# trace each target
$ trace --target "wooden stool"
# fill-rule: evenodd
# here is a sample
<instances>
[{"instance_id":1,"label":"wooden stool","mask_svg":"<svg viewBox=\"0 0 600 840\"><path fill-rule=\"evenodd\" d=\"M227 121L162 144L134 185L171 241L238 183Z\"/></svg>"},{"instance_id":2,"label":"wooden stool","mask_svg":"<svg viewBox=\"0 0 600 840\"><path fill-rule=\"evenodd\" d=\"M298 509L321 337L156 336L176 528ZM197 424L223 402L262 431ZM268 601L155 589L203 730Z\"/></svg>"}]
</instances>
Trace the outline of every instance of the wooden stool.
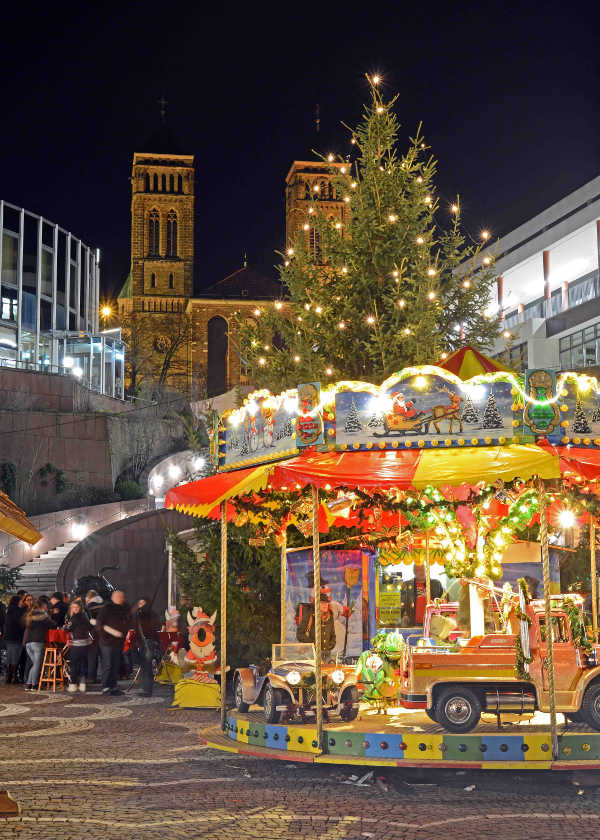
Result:
<instances>
[{"instance_id":1,"label":"wooden stool","mask_svg":"<svg viewBox=\"0 0 600 840\"><path fill-rule=\"evenodd\" d=\"M64 672L62 652L61 648L51 644L46 647L37 691L42 690L46 688L55 692L58 684L61 691L64 691Z\"/></svg>"}]
</instances>

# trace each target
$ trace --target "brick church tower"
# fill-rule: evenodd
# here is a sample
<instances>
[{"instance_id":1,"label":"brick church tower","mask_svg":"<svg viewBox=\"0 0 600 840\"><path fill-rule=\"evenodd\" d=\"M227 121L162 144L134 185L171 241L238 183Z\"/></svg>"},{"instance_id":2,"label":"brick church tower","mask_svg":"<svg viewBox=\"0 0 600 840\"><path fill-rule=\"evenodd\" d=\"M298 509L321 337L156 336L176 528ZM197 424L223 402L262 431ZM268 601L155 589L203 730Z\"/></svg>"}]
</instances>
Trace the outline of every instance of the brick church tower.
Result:
<instances>
[{"instance_id":1,"label":"brick church tower","mask_svg":"<svg viewBox=\"0 0 600 840\"><path fill-rule=\"evenodd\" d=\"M194 191L194 156L177 154L167 150L169 143L168 138L163 138L162 142L149 143L160 147L148 152L138 152L134 154L131 179L132 189L131 220L131 287L132 297L190 298L193 294L193 266L194 248L193 233Z\"/></svg>"}]
</instances>

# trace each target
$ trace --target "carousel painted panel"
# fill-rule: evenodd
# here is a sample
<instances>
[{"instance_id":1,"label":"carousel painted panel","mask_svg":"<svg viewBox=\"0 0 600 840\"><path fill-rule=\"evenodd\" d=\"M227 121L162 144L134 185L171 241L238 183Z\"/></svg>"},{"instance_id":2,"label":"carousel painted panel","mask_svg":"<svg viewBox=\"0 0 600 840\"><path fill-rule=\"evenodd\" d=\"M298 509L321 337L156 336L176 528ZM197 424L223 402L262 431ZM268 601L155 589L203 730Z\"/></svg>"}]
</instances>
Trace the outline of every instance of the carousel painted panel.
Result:
<instances>
[{"instance_id":1,"label":"carousel painted panel","mask_svg":"<svg viewBox=\"0 0 600 840\"><path fill-rule=\"evenodd\" d=\"M269 395L261 398L254 398L252 394L250 400L241 408L223 417L221 437L225 444L220 447L220 468L225 469L252 465L298 454L296 442L297 404L296 398L275 398Z\"/></svg>"},{"instance_id":2,"label":"carousel painted panel","mask_svg":"<svg viewBox=\"0 0 600 840\"><path fill-rule=\"evenodd\" d=\"M560 437L562 442L582 446L595 447L600 446L600 396L594 387L589 387L585 384L583 390L580 383L573 377L564 382L557 407L560 413Z\"/></svg>"},{"instance_id":3,"label":"carousel painted panel","mask_svg":"<svg viewBox=\"0 0 600 840\"><path fill-rule=\"evenodd\" d=\"M417 373L386 383L386 388L378 394L365 390L339 390L335 398L336 422L336 446L339 450L434 446L439 445L487 445L510 442L514 435L515 412L513 386L509 380L474 384L453 382L434 374L425 376Z\"/></svg>"}]
</instances>

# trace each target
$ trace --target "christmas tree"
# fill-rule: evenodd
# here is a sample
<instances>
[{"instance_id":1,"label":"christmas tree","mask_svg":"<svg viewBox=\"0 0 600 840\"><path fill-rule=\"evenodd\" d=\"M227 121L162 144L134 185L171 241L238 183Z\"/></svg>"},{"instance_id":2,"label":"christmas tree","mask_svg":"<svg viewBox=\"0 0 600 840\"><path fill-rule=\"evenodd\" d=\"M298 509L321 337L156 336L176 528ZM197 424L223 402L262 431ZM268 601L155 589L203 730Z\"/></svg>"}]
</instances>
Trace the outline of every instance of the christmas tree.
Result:
<instances>
[{"instance_id":1,"label":"christmas tree","mask_svg":"<svg viewBox=\"0 0 600 840\"><path fill-rule=\"evenodd\" d=\"M598 405L595 409L592 415L591 422L596 423L596 422L600 422L600 405Z\"/></svg>"},{"instance_id":2,"label":"christmas tree","mask_svg":"<svg viewBox=\"0 0 600 840\"><path fill-rule=\"evenodd\" d=\"M279 440L287 438L291 438L293 433L293 428L289 417L286 422L276 434L275 439Z\"/></svg>"},{"instance_id":3,"label":"christmas tree","mask_svg":"<svg viewBox=\"0 0 600 840\"><path fill-rule=\"evenodd\" d=\"M471 400L470 396L467 397L464 410L462 416L462 421L471 424L480 422L480 417Z\"/></svg>"},{"instance_id":4,"label":"christmas tree","mask_svg":"<svg viewBox=\"0 0 600 840\"><path fill-rule=\"evenodd\" d=\"M247 455L249 454L248 443L248 439L246 435L245 434L242 438L240 451L239 455Z\"/></svg>"},{"instance_id":5,"label":"christmas tree","mask_svg":"<svg viewBox=\"0 0 600 840\"><path fill-rule=\"evenodd\" d=\"M342 155L323 157L332 191L323 188L324 181L307 181L302 213L279 267L284 299L257 307L254 320L240 323L244 358L248 358L256 385L278 393L291 383L345 379L379 382L406 365L434 362L442 353L467 343L481 349L489 348L499 333L498 319L487 311L495 280L492 257L479 255L489 235L486 231L481 245L470 245L462 231L459 199L449 206L437 199L435 182L437 165L419 127L404 149L400 147L400 125L394 110L397 99L387 100L380 94L378 78L369 79L371 98L357 127L350 131L349 145Z\"/></svg>"},{"instance_id":6,"label":"christmas tree","mask_svg":"<svg viewBox=\"0 0 600 840\"><path fill-rule=\"evenodd\" d=\"M344 426L345 433L354 434L363 430L359 417L357 407L354 398L352 398L351 406Z\"/></svg>"},{"instance_id":7,"label":"christmas tree","mask_svg":"<svg viewBox=\"0 0 600 840\"><path fill-rule=\"evenodd\" d=\"M483 422L482 424L484 429L493 429L502 428L503 424L502 419L497 406L493 390L490 390L490 392L486 405L483 417Z\"/></svg>"},{"instance_id":8,"label":"christmas tree","mask_svg":"<svg viewBox=\"0 0 600 840\"><path fill-rule=\"evenodd\" d=\"M377 428L383 424L383 414L374 412L371 417L367 424L368 428Z\"/></svg>"},{"instance_id":9,"label":"christmas tree","mask_svg":"<svg viewBox=\"0 0 600 840\"><path fill-rule=\"evenodd\" d=\"M592 432L586 415L581 402L581 398L577 395L575 413L573 425L573 431L577 434L588 434Z\"/></svg>"}]
</instances>

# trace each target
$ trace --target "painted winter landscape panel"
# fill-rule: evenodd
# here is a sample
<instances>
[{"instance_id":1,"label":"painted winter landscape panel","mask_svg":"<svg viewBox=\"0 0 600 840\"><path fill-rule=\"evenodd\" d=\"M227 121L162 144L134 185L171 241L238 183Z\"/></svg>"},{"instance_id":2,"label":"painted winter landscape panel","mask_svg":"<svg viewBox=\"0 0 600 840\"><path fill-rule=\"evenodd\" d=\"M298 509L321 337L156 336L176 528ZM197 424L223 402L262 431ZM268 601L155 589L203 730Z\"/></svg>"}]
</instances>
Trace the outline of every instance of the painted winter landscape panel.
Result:
<instances>
[{"instance_id":1,"label":"painted winter landscape panel","mask_svg":"<svg viewBox=\"0 0 600 840\"><path fill-rule=\"evenodd\" d=\"M560 436L567 436L571 438L590 438L593 442L593 438L600 438L600 398L592 391L583 392L578 391L576 383L572 381L568 381L563 389L568 392L558 403L567 406L567 412L561 412L561 420L568 421L568 427L560 429Z\"/></svg>"},{"instance_id":2,"label":"painted winter landscape panel","mask_svg":"<svg viewBox=\"0 0 600 840\"><path fill-rule=\"evenodd\" d=\"M461 440L470 445L475 437L480 445L497 442L500 437L513 438L513 420L511 386L507 381L471 386L453 384L438 376L413 376L394 383L384 395L374 396L367 392L342 391L336 395L336 445L348 445L383 442L388 443L410 441L413 447L417 441Z\"/></svg>"},{"instance_id":3,"label":"painted winter landscape panel","mask_svg":"<svg viewBox=\"0 0 600 840\"><path fill-rule=\"evenodd\" d=\"M220 465L227 467L251 459L258 461L276 459L279 453L289 454L296 451L295 426L297 413L295 408L291 411L286 410L285 405L277 411L267 407L262 400L256 403L254 413L248 413L238 425L227 424L225 461Z\"/></svg>"}]
</instances>

